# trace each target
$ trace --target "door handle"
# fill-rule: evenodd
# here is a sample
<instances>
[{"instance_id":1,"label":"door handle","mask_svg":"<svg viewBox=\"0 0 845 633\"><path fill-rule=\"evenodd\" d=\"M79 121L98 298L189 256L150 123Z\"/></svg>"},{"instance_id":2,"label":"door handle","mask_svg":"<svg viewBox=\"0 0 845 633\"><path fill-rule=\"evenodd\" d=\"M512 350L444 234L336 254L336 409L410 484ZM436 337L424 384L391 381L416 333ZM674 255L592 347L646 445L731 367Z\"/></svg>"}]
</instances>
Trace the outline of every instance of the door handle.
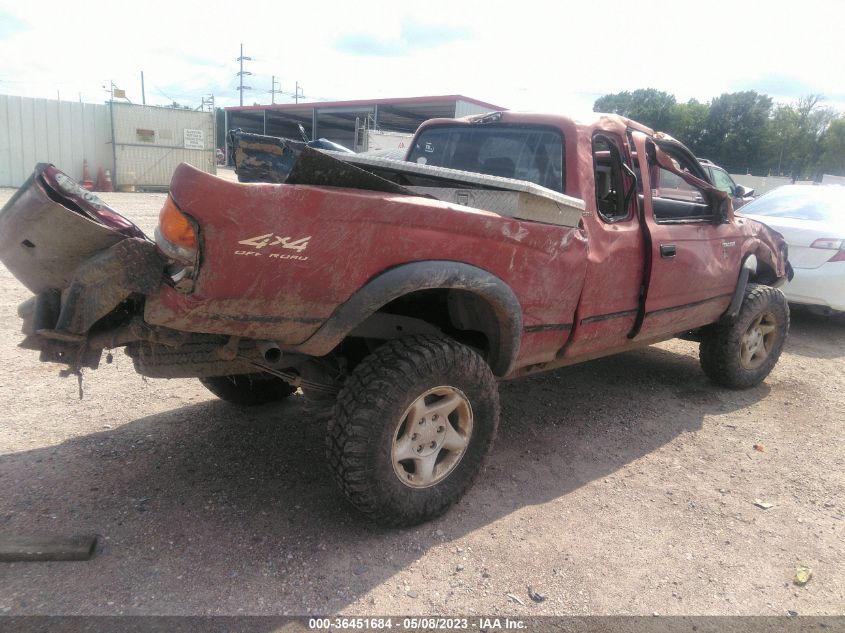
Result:
<instances>
[{"instance_id":1,"label":"door handle","mask_svg":"<svg viewBox=\"0 0 845 633\"><path fill-rule=\"evenodd\" d=\"M673 244L660 244L660 256L663 258L670 258L675 257L676 253L676 246Z\"/></svg>"}]
</instances>

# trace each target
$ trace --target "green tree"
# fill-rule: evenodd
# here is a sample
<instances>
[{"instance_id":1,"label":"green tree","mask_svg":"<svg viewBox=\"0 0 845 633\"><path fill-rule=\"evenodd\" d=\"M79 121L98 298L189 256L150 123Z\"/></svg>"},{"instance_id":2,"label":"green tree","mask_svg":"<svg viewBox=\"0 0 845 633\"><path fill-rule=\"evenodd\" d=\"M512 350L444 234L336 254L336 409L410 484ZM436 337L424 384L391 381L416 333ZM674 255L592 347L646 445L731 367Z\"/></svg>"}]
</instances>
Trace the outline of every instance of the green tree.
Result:
<instances>
[{"instance_id":1,"label":"green tree","mask_svg":"<svg viewBox=\"0 0 845 633\"><path fill-rule=\"evenodd\" d=\"M799 179L815 178L822 174L821 157L824 149L822 141L831 123L836 117L835 110L821 105L822 95L812 94L801 98L793 105L777 105L768 123L760 162L763 170L779 175L787 175Z\"/></svg>"},{"instance_id":2,"label":"green tree","mask_svg":"<svg viewBox=\"0 0 845 633\"><path fill-rule=\"evenodd\" d=\"M710 104L701 150L703 154L733 173L743 173L752 168L758 162L766 127L772 107L772 98L752 90L734 93L725 93L714 99Z\"/></svg>"},{"instance_id":3,"label":"green tree","mask_svg":"<svg viewBox=\"0 0 845 633\"><path fill-rule=\"evenodd\" d=\"M760 174L781 174L801 178L817 178L823 173L839 174L845 171L845 119L830 108L822 105L823 96L811 93L794 103L773 105L771 97L751 91L722 94L708 103L701 103L694 99L678 104L674 96L651 88L604 95L595 101L593 111L616 113L640 122L656 130L665 131L685 143L697 156L711 159L734 173L750 171Z\"/></svg>"},{"instance_id":4,"label":"green tree","mask_svg":"<svg viewBox=\"0 0 845 633\"><path fill-rule=\"evenodd\" d=\"M686 104L676 104L673 109L671 121L666 127L665 131L685 144L698 156L702 156L703 142L710 105L701 103L694 99L690 99Z\"/></svg>"},{"instance_id":5,"label":"green tree","mask_svg":"<svg viewBox=\"0 0 845 633\"><path fill-rule=\"evenodd\" d=\"M788 105L780 104L775 107L773 114L766 125L759 161L754 165L760 172L780 176L794 173L798 164L797 154L795 150L799 132L800 117L795 107Z\"/></svg>"},{"instance_id":6,"label":"green tree","mask_svg":"<svg viewBox=\"0 0 845 633\"><path fill-rule=\"evenodd\" d=\"M822 152L822 138L833 120L836 118L836 112L831 108L819 105L823 99L822 95L812 94L800 99L797 105L797 109L799 113L799 130L800 134L798 147L799 153L800 175L805 178L813 178L820 177L819 168L819 163Z\"/></svg>"},{"instance_id":7,"label":"green tree","mask_svg":"<svg viewBox=\"0 0 845 633\"><path fill-rule=\"evenodd\" d=\"M673 114L676 100L673 95L651 88L628 91L603 96L595 101L593 111L615 113L634 120L655 130L666 132L673 119Z\"/></svg>"},{"instance_id":8,"label":"green tree","mask_svg":"<svg viewBox=\"0 0 845 633\"><path fill-rule=\"evenodd\" d=\"M822 174L827 174L845 176L845 117L841 117L832 121L824 133L821 139L821 153L819 163L819 169Z\"/></svg>"},{"instance_id":9,"label":"green tree","mask_svg":"<svg viewBox=\"0 0 845 633\"><path fill-rule=\"evenodd\" d=\"M622 116L628 116L631 106L631 101L632 97L631 93L627 91L616 93L608 94L599 98L594 102L593 111L600 112L618 114Z\"/></svg>"}]
</instances>

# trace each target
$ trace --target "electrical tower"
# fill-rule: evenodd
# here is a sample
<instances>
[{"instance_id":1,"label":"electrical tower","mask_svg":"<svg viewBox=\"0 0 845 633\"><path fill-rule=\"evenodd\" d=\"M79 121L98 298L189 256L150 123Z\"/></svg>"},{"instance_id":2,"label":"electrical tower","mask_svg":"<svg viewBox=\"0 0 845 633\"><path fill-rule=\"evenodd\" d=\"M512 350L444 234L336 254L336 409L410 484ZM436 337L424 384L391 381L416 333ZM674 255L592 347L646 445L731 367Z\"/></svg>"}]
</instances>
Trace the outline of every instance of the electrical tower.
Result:
<instances>
[{"instance_id":1,"label":"electrical tower","mask_svg":"<svg viewBox=\"0 0 845 633\"><path fill-rule=\"evenodd\" d=\"M202 102L200 106L195 110L211 112L214 112L214 96L212 95L202 96Z\"/></svg>"},{"instance_id":2,"label":"electrical tower","mask_svg":"<svg viewBox=\"0 0 845 633\"><path fill-rule=\"evenodd\" d=\"M243 70L243 61L252 61L252 57L247 57L243 55L243 45L241 42L240 49L240 56L236 59L240 64L240 69L236 76L238 76L240 81L237 89L240 94L240 105L243 106L243 91L252 89L251 87L243 85L243 79L244 75L252 75L251 72Z\"/></svg>"}]
</instances>

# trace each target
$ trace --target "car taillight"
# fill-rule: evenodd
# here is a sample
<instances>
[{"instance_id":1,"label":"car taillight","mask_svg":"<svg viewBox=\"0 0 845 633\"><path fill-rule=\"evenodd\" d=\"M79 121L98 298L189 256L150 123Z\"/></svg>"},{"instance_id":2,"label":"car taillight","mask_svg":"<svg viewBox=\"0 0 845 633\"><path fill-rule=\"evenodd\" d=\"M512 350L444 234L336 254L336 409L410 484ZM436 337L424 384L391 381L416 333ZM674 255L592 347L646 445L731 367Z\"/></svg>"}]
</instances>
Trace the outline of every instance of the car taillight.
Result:
<instances>
[{"instance_id":1,"label":"car taillight","mask_svg":"<svg viewBox=\"0 0 845 633\"><path fill-rule=\"evenodd\" d=\"M814 248L836 251L828 261L829 262L845 261L845 240L834 238L821 238L815 240L809 247Z\"/></svg>"},{"instance_id":2,"label":"car taillight","mask_svg":"<svg viewBox=\"0 0 845 633\"><path fill-rule=\"evenodd\" d=\"M160 212L159 219L159 227L161 236L172 244L187 249L196 249L197 245L197 236L193 225L189 218L179 210L170 196L168 195L165 203Z\"/></svg>"},{"instance_id":3,"label":"car taillight","mask_svg":"<svg viewBox=\"0 0 845 633\"><path fill-rule=\"evenodd\" d=\"M159 214L159 223L155 230L155 239L158 249L171 260L171 264L167 267L167 272L175 289L181 292L189 292L193 291L195 269L198 258L198 240L196 224L190 217L181 212L169 194Z\"/></svg>"}]
</instances>

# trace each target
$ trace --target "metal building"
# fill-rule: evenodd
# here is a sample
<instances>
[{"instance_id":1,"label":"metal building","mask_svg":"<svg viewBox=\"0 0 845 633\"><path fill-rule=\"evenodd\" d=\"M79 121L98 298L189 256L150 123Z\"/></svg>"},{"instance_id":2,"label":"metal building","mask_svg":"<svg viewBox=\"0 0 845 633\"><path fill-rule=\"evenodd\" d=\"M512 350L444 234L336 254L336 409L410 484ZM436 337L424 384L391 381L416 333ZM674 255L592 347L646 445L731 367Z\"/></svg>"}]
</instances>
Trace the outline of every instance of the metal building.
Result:
<instances>
[{"instance_id":1,"label":"metal building","mask_svg":"<svg viewBox=\"0 0 845 633\"><path fill-rule=\"evenodd\" d=\"M303 126L309 139L325 138L357 151L366 151L367 130L413 133L422 122L431 118L445 117L449 118L502 110L506 108L460 95L445 95L402 98L246 106L225 107L226 119L226 130L240 128L249 132L300 139L299 126Z\"/></svg>"},{"instance_id":2,"label":"metal building","mask_svg":"<svg viewBox=\"0 0 845 633\"><path fill-rule=\"evenodd\" d=\"M167 188L174 170L179 163L186 162L212 174L216 172L216 146L214 112L189 110L113 102L100 104L0 95L0 186L19 187L39 162L52 163L78 181L83 180L83 161L88 160L90 177L95 178L99 169L110 170L114 187Z\"/></svg>"}]
</instances>

